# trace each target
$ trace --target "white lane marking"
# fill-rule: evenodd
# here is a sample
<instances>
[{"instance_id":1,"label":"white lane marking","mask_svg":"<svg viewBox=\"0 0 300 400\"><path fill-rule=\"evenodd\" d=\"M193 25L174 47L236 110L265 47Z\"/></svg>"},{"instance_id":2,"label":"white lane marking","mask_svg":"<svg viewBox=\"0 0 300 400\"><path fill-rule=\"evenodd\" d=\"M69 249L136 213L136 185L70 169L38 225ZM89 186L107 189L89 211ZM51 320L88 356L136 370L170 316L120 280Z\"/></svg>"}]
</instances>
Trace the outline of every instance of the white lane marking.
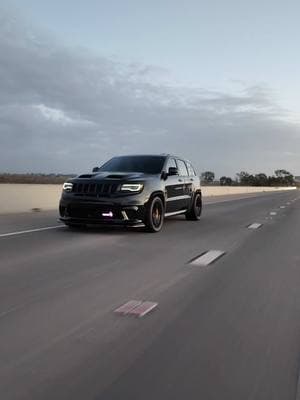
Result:
<instances>
[{"instance_id":1,"label":"white lane marking","mask_svg":"<svg viewBox=\"0 0 300 400\"><path fill-rule=\"evenodd\" d=\"M224 251L216 250L210 250L205 253L199 256L191 261L190 264L197 266L208 266L219 258L223 256L225 253Z\"/></svg>"},{"instance_id":2,"label":"white lane marking","mask_svg":"<svg viewBox=\"0 0 300 400\"><path fill-rule=\"evenodd\" d=\"M261 227L263 225L260 223L253 223L247 227L249 228L247 229L257 229Z\"/></svg>"},{"instance_id":3,"label":"white lane marking","mask_svg":"<svg viewBox=\"0 0 300 400\"><path fill-rule=\"evenodd\" d=\"M277 212L270 212L270 215L274 216L277 215Z\"/></svg>"},{"instance_id":4,"label":"white lane marking","mask_svg":"<svg viewBox=\"0 0 300 400\"><path fill-rule=\"evenodd\" d=\"M287 207L285 206L280 206L281 209L285 209Z\"/></svg>"},{"instance_id":5,"label":"white lane marking","mask_svg":"<svg viewBox=\"0 0 300 400\"><path fill-rule=\"evenodd\" d=\"M134 309L142 304L142 301L138 300L131 300L129 301L117 308L114 312L117 313L124 314L124 315L129 313Z\"/></svg>"},{"instance_id":6,"label":"white lane marking","mask_svg":"<svg viewBox=\"0 0 300 400\"><path fill-rule=\"evenodd\" d=\"M0 234L0 238L2 237L6 237L19 235L24 234L35 232L37 232L49 230L53 229L62 228L66 226L64 225L55 225L57 226L53 226L40 228L33 229L21 231L13 232L8 233Z\"/></svg>"},{"instance_id":7,"label":"white lane marking","mask_svg":"<svg viewBox=\"0 0 300 400\"><path fill-rule=\"evenodd\" d=\"M130 300L121 306L117 308L114 312L119 314L126 315L132 315L136 316L140 318L144 316L158 306L158 303L153 302L149 301L134 300Z\"/></svg>"},{"instance_id":8,"label":"white lane marking","mask_svg":"<svg viewBox=\"0 0 300 400\"><path fill-rule=\"evenodd\" d=\"M129 312L128 314L137 316L140 318L144 316L158 306L158 303L153 302L149 301L144 301L142 304L130 311Z\"/></svg>"}]
</instances>

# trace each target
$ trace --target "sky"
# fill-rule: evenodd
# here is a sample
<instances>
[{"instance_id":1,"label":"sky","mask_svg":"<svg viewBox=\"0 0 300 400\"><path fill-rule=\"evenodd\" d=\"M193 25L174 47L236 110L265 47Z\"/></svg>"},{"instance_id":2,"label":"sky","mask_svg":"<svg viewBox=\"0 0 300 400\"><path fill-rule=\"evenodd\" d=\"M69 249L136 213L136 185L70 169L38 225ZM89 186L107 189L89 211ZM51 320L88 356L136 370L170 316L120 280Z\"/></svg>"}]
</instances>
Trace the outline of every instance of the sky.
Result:
<instances>
[{"instance_id":1,"label":"sky","mask_svg":"<svg viewBox=\"0 0 300 400\"><path fill-rule=\"evenodd\" d=\"M175 153L191 160L198 171L212 170L218 175L232 175L244 169L252 173L265 172L271 174L275 169L284 168L300 176L300 81L297 74L300 69L300 54L298 50L300 3L296 1L266 0L240 1L164 0L138 0L82 1L0 0L0 171L13 172L49 172L78 173L86 171L115 155L137 153Z\"/></svg>"}]
</instances>

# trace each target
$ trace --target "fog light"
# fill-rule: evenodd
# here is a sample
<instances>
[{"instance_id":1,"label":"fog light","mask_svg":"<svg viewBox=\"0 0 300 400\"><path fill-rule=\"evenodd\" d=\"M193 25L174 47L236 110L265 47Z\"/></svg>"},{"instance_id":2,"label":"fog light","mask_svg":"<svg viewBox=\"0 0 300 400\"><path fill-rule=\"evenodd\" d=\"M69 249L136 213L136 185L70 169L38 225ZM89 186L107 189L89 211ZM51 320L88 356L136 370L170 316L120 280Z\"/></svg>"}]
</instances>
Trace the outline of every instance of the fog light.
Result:
<instances>
[{"instance_id":1,"label":"fog light","mask_svg":"<svg viewBox=\"0 0 300 400\"><path fill-rule=\"evenodd\" d=\"M103 212L102 215L104 217L111 217L112 219L113 215L112 211L109 212Z\"/></svg>"}]
</instances>

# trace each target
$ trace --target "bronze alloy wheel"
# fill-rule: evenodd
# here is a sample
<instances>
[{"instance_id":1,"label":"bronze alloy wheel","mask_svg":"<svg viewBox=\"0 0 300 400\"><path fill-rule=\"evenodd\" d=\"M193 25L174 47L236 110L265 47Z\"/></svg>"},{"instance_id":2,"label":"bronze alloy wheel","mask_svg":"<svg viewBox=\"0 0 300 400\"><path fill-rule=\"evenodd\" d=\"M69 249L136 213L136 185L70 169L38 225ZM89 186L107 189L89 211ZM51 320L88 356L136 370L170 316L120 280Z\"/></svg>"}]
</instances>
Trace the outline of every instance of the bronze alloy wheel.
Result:
<instances>
[{"instance_id":1,"label":"bronze alloy wheel","mask_svg":"<svg viewBox=\"0 0 300 400\"><path fill-rule=\"evenodd\" d=\"M164 219L164 207L163 202L160 197L154 197L149 203L146 212L145 221L146 229L151 232L156 232L160 231L163 225Z\"/></svg>"},{"instance_id":2,"label":"bronze alloy wheel","mask_svg":"<svg viewBox=\"0 0 300 400\"><path fill-rule=\"evenodd\" d=\"M159 202L155 202L152 209L152 218L153 224L155 227L159 227L161 224L163 208L162 210L162 204Z\"/></svg>"}]
</instances>

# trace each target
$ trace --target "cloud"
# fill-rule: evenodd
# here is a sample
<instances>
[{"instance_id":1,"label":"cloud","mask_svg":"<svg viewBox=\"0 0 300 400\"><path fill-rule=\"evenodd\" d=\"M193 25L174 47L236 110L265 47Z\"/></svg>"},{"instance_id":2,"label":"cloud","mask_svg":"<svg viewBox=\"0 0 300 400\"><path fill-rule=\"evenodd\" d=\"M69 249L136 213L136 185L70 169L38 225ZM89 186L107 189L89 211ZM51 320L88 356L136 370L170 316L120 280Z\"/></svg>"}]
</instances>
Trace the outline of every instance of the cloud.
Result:
<instances>
[{"instance_id":1,"label":"cloud","mask_svg":"<svg viewBox=\"0 0 300 400\"><path fill-rule=\"evenodd\" d=\"M134 63L130 64L98 56L85 49L69 48L35 28L30 27L19 17L6 10L0 17L0 131L0 171L82 172L116 154L133 153L169 152L179 154L192 160L199 171L212 168L218 174L233 174L241 170L270 172L278 168L287 168L298 174L300 170L300 162L294 151L300 144L299 125L290 121L289 114L274 102L272 90L262 86L246 87L234 93L226 93L197 88L179 87L168 80L166 71L158 66L147 66Z\"/></svg>"}]
</instances>

